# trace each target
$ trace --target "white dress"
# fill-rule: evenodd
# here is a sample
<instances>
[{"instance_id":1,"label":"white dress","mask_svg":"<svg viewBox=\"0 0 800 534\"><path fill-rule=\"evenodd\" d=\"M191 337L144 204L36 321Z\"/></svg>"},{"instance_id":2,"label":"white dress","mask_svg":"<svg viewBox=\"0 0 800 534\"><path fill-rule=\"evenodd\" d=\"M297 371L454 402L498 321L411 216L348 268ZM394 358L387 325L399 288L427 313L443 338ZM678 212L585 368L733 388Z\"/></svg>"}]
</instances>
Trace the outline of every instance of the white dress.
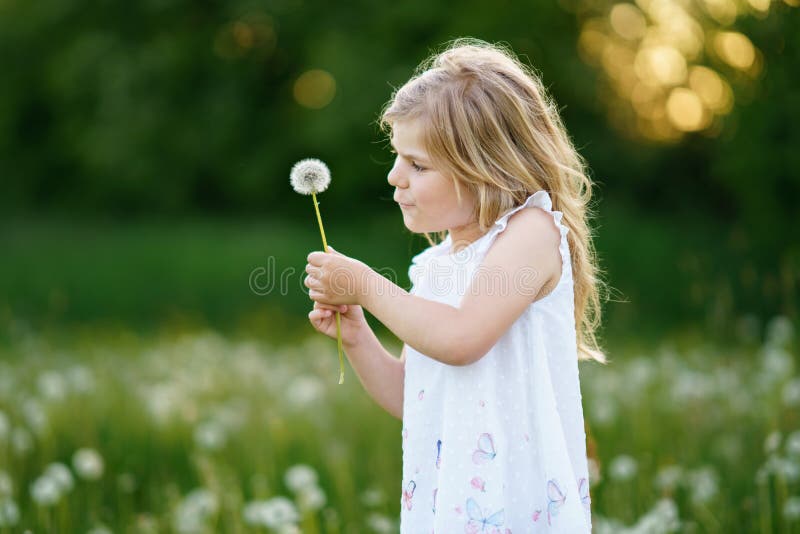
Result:
<instances>
[{"instance_id":1,"label":"white dress","mask_svg":"<svg viewBox=\"0 0 800 534\"><path fill-rule=\"evenodd\" d=\"M558 284L548 295L530 305L484 357L468 366L452 366L436 361L406 345L403 424L403 474L401 504L401 534L497 533L501 534L545 532L582 533L591 531L591 520L585 432L578 372L572 272L566 226L561 224L562 212L553 211L550 196L543 190L530 195L524 204L503 215L484 236L455 254L450 254L451 236L414 257L409 272L412 294L458 307L477 269L497 235L505 229L510 215L526 207L535 206L550 212L561 232L562 273Z\"/></svg>"}]
</instances>

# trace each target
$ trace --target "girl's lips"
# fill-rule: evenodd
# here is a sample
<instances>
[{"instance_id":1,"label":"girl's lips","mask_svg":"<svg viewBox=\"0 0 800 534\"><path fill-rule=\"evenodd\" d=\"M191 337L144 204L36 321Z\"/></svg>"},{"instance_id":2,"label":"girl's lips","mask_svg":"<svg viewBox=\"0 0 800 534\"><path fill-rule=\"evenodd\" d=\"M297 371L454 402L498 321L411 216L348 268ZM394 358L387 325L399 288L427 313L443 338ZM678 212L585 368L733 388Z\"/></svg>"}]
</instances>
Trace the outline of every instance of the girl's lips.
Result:
<instances>
[{"instance_id":1,"label":"girl's lips","mask_svg":"<svg viewBox=\"0 0 800 534\"><path fill-rule=\"evenodd\" d=\"M401 208L409 208L414 206L410 204L403 204L401 203L399 204Z\"/></svg>"}]
</instances>

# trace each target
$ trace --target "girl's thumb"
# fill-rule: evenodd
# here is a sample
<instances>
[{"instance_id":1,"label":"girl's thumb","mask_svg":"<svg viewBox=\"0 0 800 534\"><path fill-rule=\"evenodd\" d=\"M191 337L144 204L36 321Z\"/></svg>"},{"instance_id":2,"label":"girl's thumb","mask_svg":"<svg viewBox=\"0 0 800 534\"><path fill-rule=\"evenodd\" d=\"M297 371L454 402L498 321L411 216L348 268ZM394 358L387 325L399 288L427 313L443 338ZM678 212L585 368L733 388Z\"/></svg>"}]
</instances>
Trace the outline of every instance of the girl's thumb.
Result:
<instances>
[{"instance_id":1,"label":"girl's thumb","mask_svg":"<svg viewBox=\"0 0 800 534\"><path fill-rule=\"evenodd\" d=\"M338 254L338 250L337 252L332 246L328 245L329 252L330 251Z\"/></svg>"}]
</instances>

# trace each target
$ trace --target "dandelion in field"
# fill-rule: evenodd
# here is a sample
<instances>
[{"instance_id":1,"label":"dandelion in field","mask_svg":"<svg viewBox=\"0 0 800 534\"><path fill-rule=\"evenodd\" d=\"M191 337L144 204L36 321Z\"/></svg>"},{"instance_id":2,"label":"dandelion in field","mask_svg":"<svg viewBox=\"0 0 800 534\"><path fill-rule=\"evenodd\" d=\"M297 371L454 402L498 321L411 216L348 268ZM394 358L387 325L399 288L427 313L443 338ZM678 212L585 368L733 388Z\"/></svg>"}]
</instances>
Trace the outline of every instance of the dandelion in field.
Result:
<instances>
[{"instance_id":1,"label":"dandelion in field","mask_svg":"<svg viewBox=\"0 0 800 534\"><path fill-rule=\"evenodd\" d=\"M97 525L89 530L86 534L113 534L113 533L109 528L104 525Z\"/></svg>"},{"instance_id":2,"label":"dandelion in field","mask_svg":"<svg viewBox=\"0 0 800 534\"><path fill-rule=\"evenodd\" d=\"M173 519L173 526L176 531L180 533L193 534L206 531L209 521L216 515L219 508L218 500L215 494L206 488L197 488L188 493L175 509Z\"/></svg>"},{"instance_id":3,"label":"dandelion in field","mask_svg":"<svg viewBox=\"0 0 800 534\"><path fill-rule=\"evenodd\" d=\"M96 450L88 448L83 448L76 451L72 458L72 464L77 474L82 478L88 480L98 480L103 476L104 468L103 458Z\"/></svg>"},{"instance_id":4,"label":"dandelion in field","mask_svg":"<svg viewBox=\"0 0 800 534\"><path fill-rule=\"evenodd\" d=\"M22 405L22 413L26 423L33 431L35 433L40 436L44 434L48 428L49 424L46 412L40 403L33 399L26 399Z\"/></svg>"},{"instance_id":5,"label":"dandelion in field","mask_svg":"<svg viewBox=\"0 0 800 534\"><path fill-rule=\"evenodd\" d=\"M10 433L11 429L11 424L10 420L6 414L0 409L0 444L6 441Z\"/></svg>"},{"instance_id":6,"label":"dandelion in field","mask_svg":"<svg viewBox=\"0 0 800 534\"><path fill-rule=\"evenodd\" d=\"M209 420L202 423L197 426L194 431L194 440L199 448L210 451L215 451L219 450L225 446L227 439L226 431L221 424L213 420Z\"/></svg>"},{"instance_id":7,"label":"dandelion in field","mask_svg":"<svg viewBox=\"0 0 800 534\"><path fill-rule=\"evenodd\" d=\"M28 453L33 447L33 438L29 432L23 427L17 427L13 429L11 436L11 443L14 451L17 456L22 456Z\"/></svg>"},{"instance_id":8,"label":"dandelion in field","mask_svg":"<svg viewBox=\"0 0 800 534\"><path fill-rule=\"evenodd\" d=\"M56 402L64 400L68 392L66 383L63 377L57 371L47 371L38 376L37 384L39 392L44 399Z\"/></svg>"},{"instance_id":9,"label":"dandelion in field","mask_svg":"<svg viewBox=\"0 0 800 534\"><path fill-rule=\"evenodd\" d=\"M87 394L93 392L95 389L95 378L90 369L82 365L74 365L65 372L65 379L74 392L81 394Z\"/></svg>"},{"instance_id":10,"label":"dandelion in field","mask_svg":"<svg viewBox=\"0 0 800 534\"><path fill-rule=\"evenodd\" d=\"M244 521L251 526L260 526L275 529L280 529L290 525L296 524L299 520L299 514L292 501L285 497L279 496L268 500L260 501L253 501L248 503L243 510Z\"/></svg>"},{"instance_id":11,"label":"dandelion in field","mask_svg":"<svg viewBox=\"0 0 800 534\"><path fill-rule=\"evenodd\" d=\"M55 462L48 465L43 476L51 478L56 483L58 488L61 493L66 493L70 491L74 488L74 479L70 470L62 463Z\"/></svg>"},{"instance_id":12,"label":"dandelion in field","mask_svg":"<svg viewBox=\"0 0 800 534\"><path fill-rule=\"evenodd\" d=\"M308 486L297 493L296 499L299 510L303 512L313 511L317 511L323 508L327 500L325 493L319 486Z\"/></svg>"},{"instance_id":13,"label":"dandelion in field","mask_svg":"<svg viewBox=\"0 0 800 534\"><path fill-rule=\"evenodd\" d=\"M781 444L782 436L779 431L773 431L765 438L764 445L764 450L766 454L771 454L775 452L780 448Z\"/></svg>"},{"instance_id":14,"label":"dandelion in field","mask_svg":"<svg viewBox=\"0 0 800 534\"><path fill-rule=\"evenodd\" d=\"M9 497L0 497L0 528L7 528L16 526L20 518L20 513L19 508L15 501Z\"/></svg>"},{"instance_id":15,"label":"dandelion in field","mask_svg":"<svg viewBox=\"0 0 800 534\"><path fill-rule=\"evenodd\" d=\"M800 457L800 430L793 432L789 434L784 444L786 453L792 457Z\"/></svg>"},{"instance_id":16,"label":"dandelion in field","mask_svg":"<svg viewBox=\"0 0 800 534\"><path fill-rule=\"evenodd\" d=\"M783 515L785 519L790 522L794 522L800 519L800 496L792 496L785 500L783 511Z\"/></svg>"},{"instance_id":17,"label":"dandelion in field","mask_svg":"<svg viewBox=\"0 0 800 534\"><path fill-rule=\"evenodd\" d=\"M794 328L793 324L789 318L785 316L776 316L769 321L766 328L766 342L768 345L779 346L785 346L790 342L794 335Z\"/></svg>"},{"instance_id":18,"label":"dandelion in field","mask_svg":"<svg viewBox=\"0 0 800 534\"><path fill-rule=\"evenodd\" d=\"M667 465L658 470L654 483L656 488L664 492L671 493L679 486L683 477L684 471L682 467L678 465Z\"/></svg>"},{"instance_id":19,"label":"dandelion in field","mask_svg":"<svg viewBox=\"0 0 800 534\"><path fill-rule=\"evenodd\" d=\"M800 378L794 378L784 385L781 393L783 404L788 407L795 407L800 406Z\"/></svg>"},{"instance_id":20,"label":"dandelion in field","mask_svg":"<svg viewBox=\"0 0 800 534\"><path fill-rule=\"evenodd\" d=\"M290 404L296 407L303 408L316 401L322 397L324 392L324 386L318 378L310 375L302 375L295 378L291 381L286 389L286 397Z\"/></svg>"},{"instance_id":21,"label":"dandelion in field","mask_svg":"<svg viewBox=\"0 0 800 534\"><path fill-rule=\"evenodd\" d=\"M691 501L696 504L705 504L714 498L718 492L718 476L714 468L710 466L703 466L703 467L690 471L686 475L686 481L690 494Z\"/></svg>"},{"instance_id":22,"label":"dandelion in field","mask_svg":"<svg viewBox=\"0 0 800 534\"><path fill-rule=\"evenodd\" d=\"M48 476L42 476L34 480L30 488L31 496L34 502L41 506L50 506L55 504L60 500L61 494L58 483Z\"/></svg>"},{"instance_id":23,"label":"dandelion in field","mask_svg":"<svg viewBox=\"0 0 800 534\"><path fill-rule=\"evenodd\" d=\"M381 505L384 501L385 497L383 493L380 489L376 488L369 488L362 492L361 497L361 501L364 506L369 507L376 507Z\"/></svg>"},{"instance_id":24,"label":"dandelion in field","mask_svg":"<svg viewBox=\"0 0 800 534\"><path fill-rule=\"evenodd\" d=\"M613 458L609 466L609 476L613 479L621 481L625 481L634 478L637 472L637 463L635 459L628 455L623 454Z\"/></svg>"},{"instance_id":25,"label":"dandelion in field","mask_svg":"<svg viewBox=\"0 0 800 534\"><path fill-rule=\"evenodd\" d=\"M11 496L13 492L13 482L10 475L7 472L0 470L0 498L5 497Z\"/></svg>"},{"instance_id":26,"label":"dandelion in field","mask_svg":"<svg viewBox=\"0 0 800 534\"><path fill-rule=\"evenodd\" d=\"M290 467L286 472L284 476L284 481L286 485L292 492L297 493L309 487L317 486L318 478L316 471L310 466L303 464L299 464Z\"/></svg>"},{"instance_id":27,"label":"dandelion in field","mask_svg":"<svg viewBox=\"0 0 800 534\"><path fill-rule=\"evenodd\" d=\"M366 526L373 532L381 534L387 534L395 532L396 528L395 522L390 518L382 514L374 513L370 513L366 519Z\"/></svg>"}]
</instances>

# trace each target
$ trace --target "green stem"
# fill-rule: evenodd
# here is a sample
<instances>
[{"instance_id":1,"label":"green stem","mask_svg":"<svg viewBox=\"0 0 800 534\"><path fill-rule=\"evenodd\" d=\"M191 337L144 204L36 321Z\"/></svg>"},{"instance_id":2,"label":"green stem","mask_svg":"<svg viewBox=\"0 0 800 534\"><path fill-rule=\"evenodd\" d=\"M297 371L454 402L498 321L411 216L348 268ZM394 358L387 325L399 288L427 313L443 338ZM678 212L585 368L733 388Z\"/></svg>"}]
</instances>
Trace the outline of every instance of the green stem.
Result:
<instances>
[{"instance_id":1,"label":"green stem","mask_svg":"<svg viewBox=\"0 0 800 534\"><path fill-rule=\"evenodd\" d=\"M341 315L339 311L336 311L337 337L337 345L340 368L340 372L338 384L343 384L344 380L344 367L342 342L341 325ZM312 196L317 218L319 225L323 242L324 252L328 253L328 248L318 204L315 193L312 191Z\"/></svg>"}]
</instances>

